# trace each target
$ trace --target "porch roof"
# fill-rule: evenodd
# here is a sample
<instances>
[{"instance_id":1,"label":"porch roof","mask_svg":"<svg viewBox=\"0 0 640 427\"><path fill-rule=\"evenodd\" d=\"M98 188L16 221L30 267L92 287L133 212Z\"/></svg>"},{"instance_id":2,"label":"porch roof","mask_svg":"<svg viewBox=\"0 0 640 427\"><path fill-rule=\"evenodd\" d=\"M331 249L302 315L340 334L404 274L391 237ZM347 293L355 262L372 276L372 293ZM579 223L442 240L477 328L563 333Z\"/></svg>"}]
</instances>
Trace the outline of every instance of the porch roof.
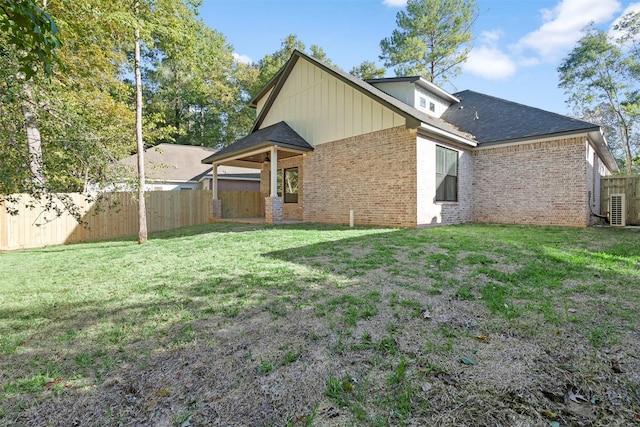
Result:
<instances>
[{"instance_id":1,"label":"porch roof","mask_svg":"<svg viewBox=\"0 0 640 427\"><path fill-rule=\"evenodd\" d=\"M261 163L267 160L268 153L273 146L277 147L279 151L283 151L278 158L284 158L310 151L313 151L313 147L290 127L283 121L256 131L236 141L232 144L224 148L212 155L202 160L203 164L221 163L226 161L239 160L247 162Z\"/></svg>"}]
</instances>

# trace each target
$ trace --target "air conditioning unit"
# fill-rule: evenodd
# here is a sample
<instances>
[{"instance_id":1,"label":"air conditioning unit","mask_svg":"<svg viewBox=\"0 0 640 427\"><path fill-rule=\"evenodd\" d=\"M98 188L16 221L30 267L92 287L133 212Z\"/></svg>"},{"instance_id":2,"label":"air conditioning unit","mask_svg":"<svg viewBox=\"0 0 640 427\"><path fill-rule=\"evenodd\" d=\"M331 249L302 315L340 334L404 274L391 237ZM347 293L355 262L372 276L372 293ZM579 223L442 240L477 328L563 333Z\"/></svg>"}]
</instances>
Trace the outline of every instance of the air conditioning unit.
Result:
<instances>
[{"instance_id":1,"label":"air conditioning unit","mask_svg":"<svg viewBox=\"0 0 640 427\"><path fill-rule=\"evenodd\" d=\"M610 224L613 226L626 226L626 213L625 198L625 194L611 194L610 198L609 207L609 214Z\"/></svg>"}]
</instances>

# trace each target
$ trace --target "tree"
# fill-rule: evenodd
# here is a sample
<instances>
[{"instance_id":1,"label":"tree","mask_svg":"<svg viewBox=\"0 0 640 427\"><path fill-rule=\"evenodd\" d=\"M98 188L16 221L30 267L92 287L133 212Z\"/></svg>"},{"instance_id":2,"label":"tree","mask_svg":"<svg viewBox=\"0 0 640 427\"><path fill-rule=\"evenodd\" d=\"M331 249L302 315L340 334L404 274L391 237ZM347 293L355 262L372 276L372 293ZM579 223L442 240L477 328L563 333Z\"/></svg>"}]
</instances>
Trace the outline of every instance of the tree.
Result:
<instances>
[{"instance_id":1,"label":"tree","mask_svg":"<svg viewBox=\"0 0 640 427\"><path fill-rule=\"evenodd\" d=\"M59 69L48 78L42 73L34 73L28 81L20 77L22 52L14 49L0 54L1 85L0 90L0 103L2 107L0 134L0 155L4 158L0 168L0 194L29 193L38 196L50 193L84 191L91 182L103 182L109 180L112 161L131 152L133 137L133 112L126 106L130 94L120 78L120 67L126 60L122 40L124 28L118 15L121 5L114 1L94 0L90 3L61 0L49 4L47 11L56 21L64 42L56 50L58 59L65 64L65 69ZM34 158L38 160L38 170L45 178L34 180L42 184L36 186L26 172ZM35 149L27 148L32 142L31 132L36 131L40 134L40 155L34 156Z\"/></svg>"},{"instance_id":2,"label":"tree","mask_svg":"<svg viewBox=\"0 0 640 427\"><path fill-rule=\"evenodd\" d=\"M356 66L351 69L350 74L363 80L374 79L384 77L386 70L384 67L378 68L374 62L368 61L363 61L360 65Z\"/></svg>"},{"instance_id":3,"label":"tree","mask_svg":"<svg viewBox=\"0 0 640 427\"><path fill-rule=\"evenodd\" d=\"M257 78L253 85L248 89L253 96L260 91L269 81L285 64L295 50L302 52L306 52L306 45L294 34L290 34L282 40L280 49L271 54L266 55L254 65L259 70ZM330 65L331 61L323 50L320 46L313 44L310 49L309 55Z\"/></svg>"},{"instance_id":4,"label":"tree","mask_svg":"<svg viewBox=\"0 0 640 427\"><path fill-rule=\"evenodd\" d=\"M419 75L434 83L446 82L461 73L460 65L468 58L472 36L472 26L478 14L474 0L408 0L405 10L400 11L396 16L396 23L399 28L393 31L391 36L380 41L382 53L380 57L386 67L394 67L398 76Z\"/></svg>"},{"instance_id":5,"label":"tree","mask_svg":"<svg viewBox=\"0 0 640 427\"><path fill-rule=\"evenodd\" d=\"M186 10L180 17L181 25L185 32L179 40L159 33L155 38L155 46L147 51L147 55L150 59L144 71L144 79L149 102L147 113L159 113L165 122L173 127L171 137L162 141L205 146L223 146L231 142L235 132L229 129L229 120L237 105L243 103L236 73L242 73L241 69L248 66L236 62L233 57L233 50L222 34L211 29L196 19L196 13Z\"/></svg>"},{"instance_id":6,"label":"tree","mask_svg":"<svg viewBox=\"0 0 640 427\"><path fill-rule=\"evenodd\" d=\"M25 75L25 79L28 80L35 75L38 69L43 69L46 76L50 77L53 72L53 66L60 63L56 51L61 44L58 38L58 29L52 17L44 10L46 6L40 7L33 0L10 0L0 5L0 30L6 43L12 45L23 54L18 57L19 69ZM0 47L0 54L5 54L4 47ZM1 46L5 46L4 42Z\"/></svg>"},{"instance_id":7,"label":"tree","mask_svg":"<svg viewBox=\"0 0 640 427\"><path fill-rule=\"evenodd\" d=\"M558 68L560 79L559 87L563 88L568 97L567 104L572 106L577 115L584 117L590 111L602 119L598 123L607 124L615 131L609 138L612 149L623 154L625 166L628 174L633 173L640 149L640 131L638 123L640 116L640 64L633 48L626 44L631 40L635 40L636 34L634 25L628 25L638 19L640 13L627 16L615 29L618 34L615 38L605 32L591 26Z\"/></svg>"}]
</instances>

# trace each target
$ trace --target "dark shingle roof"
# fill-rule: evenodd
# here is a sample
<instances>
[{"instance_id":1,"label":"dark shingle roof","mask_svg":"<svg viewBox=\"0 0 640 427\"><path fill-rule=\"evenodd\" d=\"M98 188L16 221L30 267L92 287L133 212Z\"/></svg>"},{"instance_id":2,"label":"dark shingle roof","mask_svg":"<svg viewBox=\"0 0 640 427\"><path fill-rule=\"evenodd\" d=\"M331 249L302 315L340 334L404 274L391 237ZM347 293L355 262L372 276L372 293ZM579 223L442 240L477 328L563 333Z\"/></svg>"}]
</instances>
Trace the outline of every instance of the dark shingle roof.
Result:
<instances>
[{"instance_id":1,"label":"dark shingle roof","mask_svg":"<svg viewBox=\"0 0 640 427\"><path fill-rule=\"evenodd\" d=\"M479 145L506 142L535 137L543 137L548 135L577 132L593 131L598 129L598 125L506 100L468 90L453 94L460 99L459 103L452 104L445 112L441 118L461 130L474 136Z\"/></svg>"},{"instance_id":2,"label":"dark shingle roof","mask_svg":"<svg viewBox=\"0 0 640 427\"><path fill-rule=\"evenodd\" d=\"M273 145L304 151L312 151L313 147L283 121L253 132L245 137L222 149L216 153L202 160L202 163L210 163L230 157L234 155L268 146Z\"/></svg>"}]
</instances>

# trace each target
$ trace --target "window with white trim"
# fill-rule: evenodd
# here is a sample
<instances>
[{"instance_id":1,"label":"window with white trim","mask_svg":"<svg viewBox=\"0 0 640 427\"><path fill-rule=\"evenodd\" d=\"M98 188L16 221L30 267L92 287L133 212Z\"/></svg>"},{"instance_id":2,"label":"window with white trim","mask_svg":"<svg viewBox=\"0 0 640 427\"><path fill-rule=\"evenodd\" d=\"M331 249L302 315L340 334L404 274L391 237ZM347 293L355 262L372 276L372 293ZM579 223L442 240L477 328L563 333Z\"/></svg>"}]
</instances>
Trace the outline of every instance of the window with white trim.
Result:
<instances>
[{"instance_id":1,"label":"window with white trim","mask_svg":"<svg viewBox=\"0 0 640 427\"><path fill-rule=\"evenodd\" d=\"M441 146L436 146L436 201L453 202L458 202L458 152Z\"/></svg>"}]
</instances>

